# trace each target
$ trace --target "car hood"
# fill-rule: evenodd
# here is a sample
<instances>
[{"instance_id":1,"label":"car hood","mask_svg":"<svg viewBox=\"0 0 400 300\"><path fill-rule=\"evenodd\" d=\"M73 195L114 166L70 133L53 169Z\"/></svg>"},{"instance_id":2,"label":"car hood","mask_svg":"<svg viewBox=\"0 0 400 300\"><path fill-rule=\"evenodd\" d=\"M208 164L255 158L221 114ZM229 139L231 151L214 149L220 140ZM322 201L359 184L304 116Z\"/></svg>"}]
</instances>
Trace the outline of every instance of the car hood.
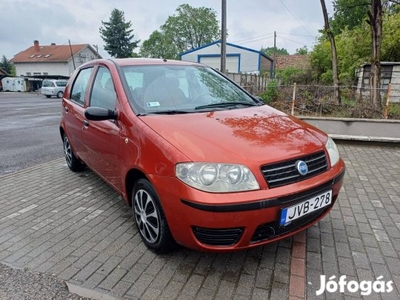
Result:
<instances>
[{"instance_id":1,"label":"car hood","mask_svg":"<svg viewBox=\"0 0 400 300\"><path fill-rule=\"evenodd\" d=\"M156 132L187 156L189 160L196 161L225 162L249 164L252 160L256 165L270 162L274 162L316 151L322 148L324 144L322 140L326 139L326 135L309 124L287 115L268 106L264 105L259 107L208 112L204 113L196 113L165 115L159 114L142 116L141 119Z\"/></svg>"}]
</instances>

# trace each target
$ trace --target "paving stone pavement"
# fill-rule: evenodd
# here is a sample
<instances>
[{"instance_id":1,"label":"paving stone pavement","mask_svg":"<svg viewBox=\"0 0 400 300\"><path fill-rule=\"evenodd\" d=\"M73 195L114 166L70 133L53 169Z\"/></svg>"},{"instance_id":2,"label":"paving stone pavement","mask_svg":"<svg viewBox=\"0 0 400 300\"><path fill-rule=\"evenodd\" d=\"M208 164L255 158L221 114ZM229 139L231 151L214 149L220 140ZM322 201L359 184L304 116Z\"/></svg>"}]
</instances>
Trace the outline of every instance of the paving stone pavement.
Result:
<instances>
[{"instance_id":1,"label":"paving stone pavement","mask_svg":"<svg viewBox=\"0 0 400 300\"><path fill-rule=\"evenodd\" d=\"M347 167L344 186L332 212L323 220L302 234L262 247L246 251L221 254L196 252L182 247L169 255L156 255L146 248L134 226L129 208L115 192L91 171L76 173L70 172L63 159L59 159L14 173L0 177L0 263L34 273L43 273L65 281L71 286L93 291L94 298L99 293L110 295L120 299L345 299L400 299L400 148L377 145L339 144L339 149ZM354 283L346 286L343 292L326 292L318 297L315 292L320 289L321 275L325 275L331 289L345 275L346 282L365 282L363 288L378 281L392 282L393 291L377 293L372 291L368 297L360 288L354 292Z\"/></svg>"}]
</instances>

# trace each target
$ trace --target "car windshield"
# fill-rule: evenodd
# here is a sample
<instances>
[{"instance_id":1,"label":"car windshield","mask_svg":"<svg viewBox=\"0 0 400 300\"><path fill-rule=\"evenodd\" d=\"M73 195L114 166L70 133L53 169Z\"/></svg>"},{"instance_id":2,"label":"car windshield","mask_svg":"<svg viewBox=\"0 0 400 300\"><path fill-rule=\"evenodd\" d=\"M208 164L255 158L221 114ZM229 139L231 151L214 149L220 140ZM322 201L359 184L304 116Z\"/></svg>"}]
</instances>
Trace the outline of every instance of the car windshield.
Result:
<instances>
[{"instance_id":1,"label":"car windshield","mask_svg":"<svg viewBox=\"0 0 400 300\"><path fill-rule=\"evenodd\" d=\"M243 90L209 67L197 66L161 65L150 65L146 66L126 66L122 67L123 73L127 84L126 91L132 105L139 114L184 113L232 109L260 105L256 101Z\"/></svg>"}]
</instances>

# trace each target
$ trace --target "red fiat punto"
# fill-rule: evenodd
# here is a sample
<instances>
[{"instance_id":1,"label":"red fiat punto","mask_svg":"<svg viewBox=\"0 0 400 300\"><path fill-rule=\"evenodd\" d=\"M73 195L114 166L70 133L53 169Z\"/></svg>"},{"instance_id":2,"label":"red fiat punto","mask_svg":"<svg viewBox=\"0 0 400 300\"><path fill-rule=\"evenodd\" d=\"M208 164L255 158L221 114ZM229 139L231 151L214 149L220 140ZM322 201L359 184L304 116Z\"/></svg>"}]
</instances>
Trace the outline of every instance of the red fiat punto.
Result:
<instances>
[{"instance_id":1,"label":"red fiat punto","mask_svg":"<svg viewBox=\"0 0 400 300\"><path fill-rule=\"evenodd\" d=\"M67 164L72 171L81 171L86 165L117 190L131 208L137 228L146 246L157 253L171 251L177 243L193 249L205 251L229 251L259 246L287 237L307 228L322 219L331 209L337 199L345 171L345 166L332 139L322 132L306 123L266 105L210 67L196 63L156 59L114 59L91 61L79 67L70 79L63 96L60 129Z\"/></svg>"}]
</instances>

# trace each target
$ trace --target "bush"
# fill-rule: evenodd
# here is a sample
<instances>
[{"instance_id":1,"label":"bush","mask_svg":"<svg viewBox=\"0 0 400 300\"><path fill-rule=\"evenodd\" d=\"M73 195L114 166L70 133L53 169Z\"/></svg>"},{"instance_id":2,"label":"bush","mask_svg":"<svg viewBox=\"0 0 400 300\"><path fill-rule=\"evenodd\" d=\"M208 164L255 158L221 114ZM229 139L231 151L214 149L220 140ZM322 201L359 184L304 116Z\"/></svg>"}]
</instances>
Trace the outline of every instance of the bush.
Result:
<instances>
[{"instance_id":1,"label":"bush","mask_svg":"<svg viewBox=\"0 0 400 300\"><path fill-rule=\"evenodd\" d=\"M312 78L311 69L298 68L294 67L287 67L287 68L279 70L276 71L276 77L280 79L283 86L284 85L292 85L293 83L302 84L309 84L312 82Z\"/></svg>"},{"instance_id":2,"label":"bush","mask_svg":"<svg viewBox=\"0 0 400 300\"><path fill-rule=\"evenodd\" d=\"M278 82L275 80L273 80L269 82L267 88L265 92L259 95L259 97L265 102L263 103L269 104L274 101L277 100L278 96Z\"/></svg>"}]
</instances>

